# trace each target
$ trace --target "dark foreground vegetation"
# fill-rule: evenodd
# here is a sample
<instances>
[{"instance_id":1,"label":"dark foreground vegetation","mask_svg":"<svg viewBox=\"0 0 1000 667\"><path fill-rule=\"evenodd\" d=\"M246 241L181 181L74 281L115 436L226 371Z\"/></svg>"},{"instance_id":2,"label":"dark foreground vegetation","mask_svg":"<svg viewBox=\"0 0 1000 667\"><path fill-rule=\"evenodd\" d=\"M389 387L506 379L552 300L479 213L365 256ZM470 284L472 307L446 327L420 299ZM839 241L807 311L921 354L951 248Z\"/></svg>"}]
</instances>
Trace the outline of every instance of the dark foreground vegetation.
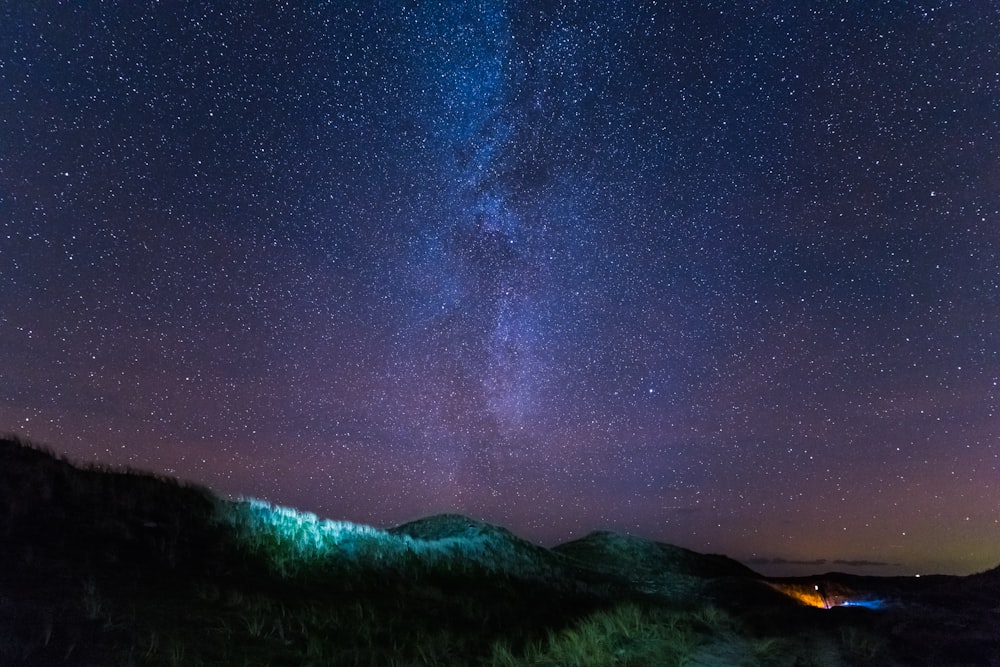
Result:
<instances>
[{"instance_id":1,"label":"dark foreground vegetation","mask_svg":"<svg viewBox=\"0 0 1000 667\"><path fill-rule=\"evenodd\" d=\"M256 501L227 501L200 487L142 473L77 467L36 446L0 438L0 665L340 666L567 666L764 665L787 666L882 665L1000 665L1000 570L970 577L866 578L837 575L806 579L768 580L730 559L604 532L548 550L492 526L454 515L432 517L385 531L343 522L333 522Z\"/></svg>"}]
</instances>

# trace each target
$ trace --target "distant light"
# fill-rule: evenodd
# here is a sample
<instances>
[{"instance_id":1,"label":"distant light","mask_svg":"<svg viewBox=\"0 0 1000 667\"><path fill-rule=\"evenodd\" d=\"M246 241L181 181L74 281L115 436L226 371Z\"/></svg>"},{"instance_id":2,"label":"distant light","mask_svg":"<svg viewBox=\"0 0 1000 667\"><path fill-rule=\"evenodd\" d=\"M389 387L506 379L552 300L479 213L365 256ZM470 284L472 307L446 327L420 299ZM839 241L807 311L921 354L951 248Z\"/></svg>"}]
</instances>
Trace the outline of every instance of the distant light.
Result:
<instances>
[{"instance_id":1,"label":"distant light","mask_svg":"<svg viewBox=\"0 0 1000 667\"><path fill-rule=\"evenodd\" d=\"M848 607L862 607L870 609L881 609L885 604L884 600L877 599L873 600L861 600L847 601L835 606Z\"/></svg>"},{"instance_id":2,"label":"distant light","mask_svg":"<svg viewBox=\"0 0 1000 667\"><path fill-rule=\"evenodd\" d=\"M805 605L823 609L828 609L830 606L827 601L819 591L818 585L815 585L815 591L810 592L805 585L789 584L774 582L768 582L768 586Z\"/></svg>"}]
</instances>

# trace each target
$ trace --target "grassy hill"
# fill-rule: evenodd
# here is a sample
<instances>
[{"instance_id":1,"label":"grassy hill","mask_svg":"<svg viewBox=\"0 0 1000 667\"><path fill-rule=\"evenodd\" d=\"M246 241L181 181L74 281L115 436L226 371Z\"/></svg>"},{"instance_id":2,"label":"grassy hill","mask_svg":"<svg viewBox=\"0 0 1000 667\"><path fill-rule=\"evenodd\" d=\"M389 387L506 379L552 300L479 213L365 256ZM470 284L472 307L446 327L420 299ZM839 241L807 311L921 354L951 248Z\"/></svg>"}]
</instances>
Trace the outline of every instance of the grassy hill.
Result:
<instances>
[{"instance_id":1,"label":"grassy hill","mask_svg":"<svg viewBox=\"0 0 1000 667\"><path fill-rule=\"evenodd\" d=\"M438 665L512 667L516 665L766 665L949 664L939 650L911 650L911 635L892 632L901 622L922 631L920 618L964 624L949 652L963 652L963 664L988 664L1000 654L1000 639L985 634L996 584L996 572L936 594L903 590L903 595L926 595L933 612L809 609L735 561L620 535L600 533L548 550L500 528L457 515L434 516L386 530L344 521L333 521L255 500L228 501L201 487L146 473L76 466L38 446L0 438L0 665L18 665L276 665ZM965 598L975 600L967 615L955 610Z\"/></svg>"}]
</instances>

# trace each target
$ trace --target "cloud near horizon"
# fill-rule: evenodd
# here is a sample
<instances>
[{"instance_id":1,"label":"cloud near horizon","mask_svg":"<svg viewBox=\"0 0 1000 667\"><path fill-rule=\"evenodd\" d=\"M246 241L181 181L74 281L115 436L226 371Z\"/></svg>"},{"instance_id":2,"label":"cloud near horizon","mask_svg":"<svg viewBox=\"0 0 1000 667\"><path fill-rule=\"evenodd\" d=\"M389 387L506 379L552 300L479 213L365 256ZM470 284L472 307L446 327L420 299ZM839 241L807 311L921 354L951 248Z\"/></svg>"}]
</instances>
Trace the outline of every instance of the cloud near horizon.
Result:
<instances>
[{"instance_id":1,"label":"cloud near horizon","mask_svg":"<svg viewBox=\"0 0 1000 667\"><path fill-rule=\"evenodd\" d=\"M828 562L827 559L803 560L786 559L781 557L769 558L760 557L744 560L745 563L753 565L824 565Z\"/></svg>"},{"instance_id":2,"label":"cloud near horizon","mask_svg":"<svg viewBox=\"0 0 1000 667\"><path fill-rule=\"evenodd\" d=\"M743 561L749 565L785 565L808 566L820 566L828 564L849 566L854 567L884 567L897 566L900 564L884 561L879 561L860 559L856 560L844 559L836 559L832 560L824 559L803 560L789 559L778 557L770 558L758 557Z\"/></svg>"},{"instance_id":3,"label":"cloud near horizon","mask_svg":"<svg viewBox=\"0 0 1000 667\"><path fill-rule=\"evenodd\" d=\"M845 565L856 567L881 567L898 566L901 564L882 561L874 561L861 559L859 560L850 560L838 559L833 561L834 564Z\"/></svg>"}]
</instances>

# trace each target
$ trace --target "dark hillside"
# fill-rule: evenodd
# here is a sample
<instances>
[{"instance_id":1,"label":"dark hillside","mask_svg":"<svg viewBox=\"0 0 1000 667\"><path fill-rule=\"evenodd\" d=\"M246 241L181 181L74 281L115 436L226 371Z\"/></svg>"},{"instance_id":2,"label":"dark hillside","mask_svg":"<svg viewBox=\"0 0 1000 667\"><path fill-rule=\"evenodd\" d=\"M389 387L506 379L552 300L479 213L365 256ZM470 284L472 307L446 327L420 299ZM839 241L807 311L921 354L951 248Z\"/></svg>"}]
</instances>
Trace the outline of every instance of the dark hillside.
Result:
<instances>
[{"instance_id":1,"label":"dark hillside","mask_svg":"<svg viewBox=\"0 0 1000 667\"><path fill-rule=\"evenodd\" d=\"M233 549L214 522L217 501L206 489L136 472L114 472L91 467L77 467L43 449L12 439L0 439L0 538L5 546L0 551L0 618L0 664L46 664L58 654L69 654L69 664L99 664L122 638L123 627L107 618L110 598L139 597L154 592L159 597L199 579L203 581L221 575L225 559L222 554Z\"/></svg>"},{"instance_id":2,"label":"dark hillside","mask_svg":"<svg viewBox=\"0 0 1000 667\"><path fill-rule=\"evenodd\" d=\"M213 559L222 547L218 532L213 526L217 500L207 489L148 474L77 467L46 452L9 439L0 441L0 530L10 544L22 544L32 550L29 561L36 565L49 559L61 560L70 545L75 553L73 568L82 569L115 566L121 576L133 569L140 566L144 574L155 571L189 574L196 571L211 572Z\"/></svg>"}]
</instances>

